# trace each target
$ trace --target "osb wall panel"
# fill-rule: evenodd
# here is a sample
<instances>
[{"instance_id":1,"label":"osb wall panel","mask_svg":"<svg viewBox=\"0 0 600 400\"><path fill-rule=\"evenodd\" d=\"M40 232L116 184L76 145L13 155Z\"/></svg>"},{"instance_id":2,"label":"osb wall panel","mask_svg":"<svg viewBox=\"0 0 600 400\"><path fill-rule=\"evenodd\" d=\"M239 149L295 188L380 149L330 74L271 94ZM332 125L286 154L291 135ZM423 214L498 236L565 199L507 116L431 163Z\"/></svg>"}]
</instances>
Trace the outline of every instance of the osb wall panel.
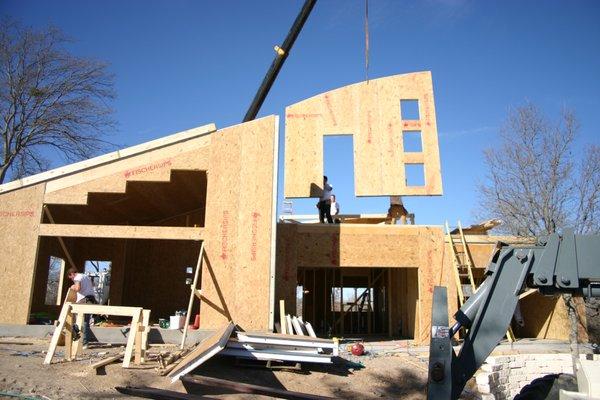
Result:
<instances>
[{"instance_id":1,"label":"osb wall panel","mask_svg":"<svg viewBox=\"0 0 600 400\"><path fill-rule=\"evenodd\" d=\"M123 297L122 304L128 306L139 306L152 309L152 319L167 318L171 315L175 315L175 311L187 309L190 293L189 285L186 285L186 278L193 278L193 275L186 274L186 267L196 267L200 249L200 242L172 240L127 240ZM198 312L196 300L196 308L192 311L192 315ZM204 320L200 323L204 327Z\"/></svg>"},{"instance_id":2,"label":"osb wall panel","mask_svg":"<svg viewBox=\"0 0 600 400\"><path fill-rule=\"evenodd\" d=\"M2 245L0 249L0 323L17 324L26 324L28 321L33 285L38 239L39 223L41 219L44 184L39 184L24 189L7 193L0 195L0 241Z\"/></svg>"},{"instance_id":3,"label":"osb wall panel","mask_svg":"<svg viewBox=\"0 0 600 400\"><path fill-rule=\"evenodd\" d=\"M279 300L285 300L285 314L296 315L296 309L297 263L296 226L295 224L289 224L277 223L276 267L275 291L276 307L276 321L279 321Z\"/></svg>"},{"instance_id":4,"label":"osb wall panel","mask_svg":"<svg viewBox=\"0 0 600 400\"><path fill-rule=\"evenodd\" d=\"M354 155L355 195L360 196L403 195L442 195L442 186L438 142L431 72L419 72L376 79L347 86L321 94L290 106L286 107L285 198L319 197L322 189L323 163L323 135L353 134ZM404 164L424 164L425 186L407 186ZM422 152L405 152L402 133L407 131L421 131ZM419 120L410 120L402 116L401 100L418 100Z\"/></svg>"},{"instance_id":5,"label":"osb wall panel","mask_svg":"<svg viewBox=\"0 0 600 400\"><path fill-rule=\"evenodd\" d=\"M203 266L202 281L203 300L201 307L201 323L208 328L217 328L230 318L246 330L268 330L270 317L270 276L274 252L272 246L274 193L274 176L277 160L278 119L274 115L257 120L220 130L213 135L211 149L207 191L206 242L207 259Z\"/></svg>"},{"instance_id":6,"label":"osb wall panel","mask_svg":"<svg viewBox=\"0 0 600 400\"><path fill-rule=\"evenodd\" d=\"M513 323L515 334L519 337L526 337L544 339L569 340L570 325L567 308L561 296L544 296L538 293L534 293L519 301L524 322L523 328ZM577 306L577 311L580 316L578 328L578 340L584 342L588 342L585 317L585 307L581 301L576 299Z\"/></svg>"},{"instance_id":7,"label":"osb wall panel","mask_svg":"<svg viewBox=\"0 0 600 400\"><path fill-rule=\"evenodd\" d=\"M127 181L170 181L171 170L181 169L188 170L208 170L210 136L207 135L116 161L106 165L96 167L50 181L47 184L45 203L52 204L86 204L88 192L125 192Z\"/></svg>"},{"instance_id":8,"label":"osb wall panel","mask_svg":"<svg viewBox=\"0 0 600 400\"><path fill-rule=\"evenodd\" d=\"M415 308L415 341L423 343L429 340L433 286L440 285L448 287L449 293L457 293L450 268L451 264L444 260L444 235L441 227L413 226L335 225L282 224L278 225L277 252L277 270L276 285L278 298L290 299L295 296L296 274L297 267L374 267L415 268L418 272L418 287L414 281L406 286L412 285L418 292L413 294L399 289L392 294L394 302L409 298L418 298ZM449 301L449 312L456 312L456 305ZM293 311L289 305L285 311Z\"/></svg>"}]
</instances>

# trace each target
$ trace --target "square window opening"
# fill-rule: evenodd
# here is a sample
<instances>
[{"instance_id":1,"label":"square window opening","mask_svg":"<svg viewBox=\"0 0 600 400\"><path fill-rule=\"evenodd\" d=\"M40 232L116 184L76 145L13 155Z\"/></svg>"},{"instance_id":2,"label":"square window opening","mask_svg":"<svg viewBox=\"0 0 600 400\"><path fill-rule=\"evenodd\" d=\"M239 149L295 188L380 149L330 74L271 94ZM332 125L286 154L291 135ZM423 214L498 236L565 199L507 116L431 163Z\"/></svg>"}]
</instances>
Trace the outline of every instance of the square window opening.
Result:
<instances>
[{"instance_id":1,"label":"square window opening","mask_svg":"<svg viewBox=\"0 0 600 400\"><path fill-rule=\"evenodd\" d=\"M419 107L418 100L414 99L409 99L405 100L401 100L400 108L401 120L419 120L420 118L419 111Z\"/></svg>"},{"instance_id":2,"label":"square window opening","mask_svg":"<svg viewBox=\"0 0 600 400\"><path fill-rule=\"evenodd\" d=\"M404 152L421 152L423 151L421 131L403 131L403 142Z\"/></svg>"},{"instance_id":3,"label":"square window opening","mask_svg":"<svg viewBox=\"0 0 600 400\"><path fill-rule=\"evenodd\" d=\"M425 186L425 177L424 164L405 164L405 168L406 186L409 187L420 187Z\"/></svg>"}]
</instances>

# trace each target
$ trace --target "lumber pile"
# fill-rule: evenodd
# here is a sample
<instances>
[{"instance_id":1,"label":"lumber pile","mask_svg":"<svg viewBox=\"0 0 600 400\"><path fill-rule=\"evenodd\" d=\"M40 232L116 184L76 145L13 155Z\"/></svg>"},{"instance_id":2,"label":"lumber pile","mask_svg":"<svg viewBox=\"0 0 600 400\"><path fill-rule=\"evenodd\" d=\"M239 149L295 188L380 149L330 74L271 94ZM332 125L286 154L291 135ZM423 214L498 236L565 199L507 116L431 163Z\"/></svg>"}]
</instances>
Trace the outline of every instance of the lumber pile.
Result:
<instances>
[{"instance_id":1,"label":"lumber pile","mask_svg":"<svg viewBox=\"0 0 600 400\"><path fill-rule=\"evenodd\" d=\"M337 341L309 336L280 334L272 333L255 333L236 331L234 336L228 340L225 349L220 352L219 355L258 360L265 361L282 361L320 363L331 363L333 357L338 355L338 346Z\"/></svg>"}]
</instances>

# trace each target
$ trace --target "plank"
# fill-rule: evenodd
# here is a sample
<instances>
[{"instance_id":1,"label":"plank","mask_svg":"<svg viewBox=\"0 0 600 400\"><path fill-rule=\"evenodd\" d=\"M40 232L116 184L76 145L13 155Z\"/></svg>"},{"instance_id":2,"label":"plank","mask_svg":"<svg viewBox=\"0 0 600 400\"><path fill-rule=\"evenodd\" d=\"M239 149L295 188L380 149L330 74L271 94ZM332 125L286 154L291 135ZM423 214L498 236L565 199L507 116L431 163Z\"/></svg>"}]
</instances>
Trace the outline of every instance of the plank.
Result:
<instances>
[{"instance_id":1,"label":"plank","mask_svg":"<svg viewBox=\"0 0 600 400\"><path fill-rule=\"evenodd\" d=\"M149 387L122 387L118 386L114 388L120 393L137 397L161 400L196 400L215 399L215 398L202 395L196 395L161 389Z\"/></svg>"},{"instance_id":2,"label":"plank","mask_svg":"<svg viewBox=\"0 0 600 400\"><path fill-rule=\"evenodd\" d=\"M283 334L287 334L287 324L285 312L285 301L280 299L279 304L279 309L280 321L281 333Z\"/></svg>"},{"instance_id":3,"label":"plank","mask_svg":"<svg viewBox=\"0 0 600 400\"><path fill-rule=\"evenodd\" d=\"M66 323L67 315L69 314L71 307L70 303L65 302L61 310L58 320L58 325L55 329L50 344L47 354L43 363L46 364L50 364L56 350L57 345L61 335Z\"/></svg>"},{"instance_id":4,"label":"plank","mask_svg":"<svg viewBox=\"0 0 600 400\"><path fill-rule=\"evenodd\" d=\"M124 316L133 317L142 310L140 307L118 306L113 306L93 304L71 304L71 308L73 311L73 313L94 314L98 314L116 316Z\"/></svg>"},{"instance_id":5,"label":"plank","mask_svg":"<svg viewBox=\"0 0 600 400\"><path fill-rule=\"evenodd\" d=\"M62 237L75 237L108 238L141 239L174 240L190 240L199 241L203 239L204 228L196 227L177 227L155 226L137 226L115 225L94 225L72 224L40 224L39 236Z\"/></svg>"},{"instance_id":6,"label":"plank","mask_svg":"<svg viewBox=\"0 0 600 400\"><path fill-rule=\"evenodd\" d=\"M150 330L150 326L149 326L151 310L145 309L142 312L142 323L143 331L141 340L142 358L141 362L145 362L146 349L148 351L148 335Z\"/></svg>"},{"instance_id":7,"label":"plank","mask_svg":"<svg viewBox=\"0 0 600 400\"><path fill-rule=\"evenodd\" d=\"M96 370L99 368L103 367L112 363L120 360L124 356L124 352L122 352L118 354L113 356L108 357L93 364L91 366L92 369Z\"/></svg>"},{"instance_id":8,"label":"plank","mask_svg":"<svg viewBox=\"0 0 600 400\"><path fill-rule=\"evenodd\" d=\"M78 314L77 315L76 322L77 326L80 330L80 334L79 338L73 345L72 354L72 358L75 358L76 356L81 354L83 349L83 330L84 318L84 314L80 313Z\"/></svg>"},{"instance_id":9,"label":"plank","mask_svg":"<svg viewBox=\"0 0 600 400\"><path fill-rule=\"evenodd\" d=\"M231 321L202 342L184 358L180 362L171 372L168 376L170 377L172 382L174 382L184 375L190 372L212 357L216 354L223 350L235 327L233 323Z\"/></svg>"},{"instance_id":10,"label":"plank","mask_svg":"<svg viewBox=\"0 0 600 400\"><path fill-rule=\"evenodd\" d=\"M73 332L74 316L70 310L66 316L65 329L64 360L71 361L73 358Z\"/></svg>"},{"instance_id":11,"label":"plank","mask_svg":"<svg viewBox=\"0 0 600 400\"><path fill-rule=\"evenodd\" d=\"M306 336L302 336L286 334L287 335L273 333L251 332L246 332L236 331L237 337L240 342L258 343L285 344L291 343L298 346L317 347L334 347L334 341L330 339L320 338L314 338Z\"/></svg>"},{"instance_id":12,"label":"plank","mask_svg":"<svg viewBox=\"0 0 600 400\"><path fill-rule=\"evenodd\" d=\"M327 364L331 362L331 355L319 354L308 354L289 351L271 349L259 350L252 350L232 348L227 348L220 351L219 355L238 357L266 361L270 360L287 361L300 362L323 363Z\"/></svg>"},{"instance_id":13,"label":"plank","mask_svg":"<svg viewBox=\"0 0 600 400\"><path fill-rule=\"evenodd\" d=\"M131 360L133 353L136 340L139 322L142 316L142 309L137 307L137 311L133 314L129 332L128 337L123 363L123 368L127 368L130 366Z\"/></svg>"},{"instance_id":14,"label":"plank","mask_svg":"<svg viewBox=\"0 0 600 400\"><path fill-rule=\"evenodd\" d=\"M202 267L202 263L204 252L205 242L203 241L201 245L193 280L192 284L190 286L190 292L191 290L188 306L184 324L184 328L180 345L180 349L183 349L185 344L189 327L190 317L192 311L193 305L194 300L196 296L197 286L199 275Z\"/></svg>"},{"instance_id":15,"label":"plank","mask_svg":"<svg viewBox=\"0 0 600 400\"><path fill-rule=\"evenodd\" d=\"M182 377L182 381L186 384L222 388L228 389L239 393L256 394L284 399L297 400L327 400L333 398L310 394L291 391L286 390L232 381L204 376L198 375Z\"/></svg>"},{"instance_id":16,"label":"plank","mask_svg":"<svg viewBox=\"0 0 600 400\"><path fill-rule=\"evenodd\" d=\"M310 322L306 322L305 325L305 327L308 333L308 336L315 338L317 338L317 336ZM322 348L318 348L318 352L322 352Z\"/></svg>"},{"instance_id":17,"label":"plank","mask_svg":"<svg viewBox=\"0 0 600 400\"><path fill-rule=\"evenodd\" d=\"M143 348L142 350L142 336L145 329L141 326L143 317L143 310L141 319L137 323L135 332L134 353L134 363L139 366L142 362L143 353L142 355ZM129 333L132 335L132 332Z\"/></svg>"},{"instance_id":18,"label":"plank","mask_svg":"<svg viewBox=\"0 0 600 400\"><path fill-rule=\"evenodd\" d=\"M301 336L305 336L301 326L300 322L296 316L295 316L293 317L292 318L292 324L297 335Z\"/></svg>"},{"instance_id":19,"label":"plank","mask_svg":"<svg viewBox=\"0 0 600 400\"><path fill-rule=\"evenodd\" d=\"M292 320L290 315L286 315L286 324L287 334L289 335L293 335L294 333L293 325Z\"/></svg>"}]
</instances>

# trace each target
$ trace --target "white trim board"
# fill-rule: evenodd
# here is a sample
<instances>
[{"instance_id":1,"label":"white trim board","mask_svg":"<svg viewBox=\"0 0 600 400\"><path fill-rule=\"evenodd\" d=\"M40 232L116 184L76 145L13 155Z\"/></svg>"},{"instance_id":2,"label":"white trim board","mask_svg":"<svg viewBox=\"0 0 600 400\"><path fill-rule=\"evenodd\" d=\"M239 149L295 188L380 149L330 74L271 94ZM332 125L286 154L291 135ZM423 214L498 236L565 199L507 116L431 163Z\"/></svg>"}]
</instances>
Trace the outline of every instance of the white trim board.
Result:
<instances>
[{"instance_id":1,"label":"white trim board","mask_svg":"<svg viewBox=\"0 0 600 400\"><path fill-rule=\"evenodd\" d=\"M309 362L316 363L322 363L327 364L332 363L330 355L316 355L293 353L282 351L271 350L265 351L254 350L252 351L241 349L226 348L220 352L220 355L227 356L231 356L266 361L270 360L279 361Z\"/></svg>"}]
</instances>

